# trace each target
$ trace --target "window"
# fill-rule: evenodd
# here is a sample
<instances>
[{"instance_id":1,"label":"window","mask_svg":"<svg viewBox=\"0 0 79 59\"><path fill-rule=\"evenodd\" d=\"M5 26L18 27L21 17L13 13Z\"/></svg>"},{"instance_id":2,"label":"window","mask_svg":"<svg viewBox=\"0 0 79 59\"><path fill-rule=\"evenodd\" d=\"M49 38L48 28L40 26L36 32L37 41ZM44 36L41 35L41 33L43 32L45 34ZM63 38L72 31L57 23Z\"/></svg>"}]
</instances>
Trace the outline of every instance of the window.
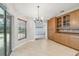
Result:
<instances>
[{"instance_id":1,"label":"window","mask_svg":"<svg viewBox=\"0 0 79 59\"><path fill-rule=\"evenodd\" d=\"M43 38L45 37L45 33L43 23L42 19L41 21L39 21L35 20L35 31L36 29L35 33L36 37L35 36L36 39Z\"/></svg>"},{"instance_id":2,"label":"window","mask_svg":"<svg viewBox=\"0 0 79 59\"><path fill-rule=\"evenodd\" d=\"M26 21L22 20L23 19L18 19L18 39L20 40L26 38Z\"/></svg>"}]
</instances>

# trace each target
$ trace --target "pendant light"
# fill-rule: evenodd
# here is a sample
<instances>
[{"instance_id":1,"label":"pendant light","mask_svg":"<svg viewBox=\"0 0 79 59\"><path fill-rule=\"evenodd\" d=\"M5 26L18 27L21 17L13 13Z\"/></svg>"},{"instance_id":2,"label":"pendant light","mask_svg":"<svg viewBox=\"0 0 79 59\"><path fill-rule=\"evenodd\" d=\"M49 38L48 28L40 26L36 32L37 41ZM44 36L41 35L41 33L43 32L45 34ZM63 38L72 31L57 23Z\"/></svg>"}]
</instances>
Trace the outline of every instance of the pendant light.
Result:
<instances>
[{"instance_id":1,"label":"pendant light","mask_svg":"<svg viewBox=\"0 0 79 59\"><path fill-rule=\"evenodd\" d=\"M42 22L41 18L39 16L39 10L40 6L38 5L37 7L36 5L38 14L37 18L35 18L35 22L40 23Z\"/></svg>"}]
</instances>

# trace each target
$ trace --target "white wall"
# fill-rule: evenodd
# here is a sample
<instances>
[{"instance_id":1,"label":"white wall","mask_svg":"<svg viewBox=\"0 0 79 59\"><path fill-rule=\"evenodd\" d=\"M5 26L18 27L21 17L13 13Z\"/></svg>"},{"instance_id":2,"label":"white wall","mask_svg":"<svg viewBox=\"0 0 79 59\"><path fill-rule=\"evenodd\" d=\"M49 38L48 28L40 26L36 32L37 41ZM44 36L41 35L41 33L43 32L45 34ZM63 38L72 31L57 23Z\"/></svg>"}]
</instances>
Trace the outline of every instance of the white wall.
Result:
<instances>
[{"instance_id":1,"label":"white wall","mask_svg":"<svg viewBox=\"0 0 79 59\"><path fill-rule=\"evenodd\" d=\"M12 4L8 4L6 5L8 9L7 9L9 13L13 15L14 16L12 22L12 48L13 50L20 46L21 45L27 42L35 40L34 35L34 24L33 20L29 18L30 19L28 19L21 14L19 12L18 14L15 8L14 8ZM23 19L27 21L27 38L22 40L18 40L18 22L17 18L19 18Z\"/></svg>"},{"instance_id":2,"label":"white wall","mask_svg":"<svg viewBox=\"0 0 79 59\"><path fill-rule=\"evenodd\" d=\"M44 25L45 35L45 39L48 39L47 32L47 24L48 26L47 20L43 19L46 21L44 21Z\"/></svg>"},{"instance_id":3,"label":"white wall","mask_svg":"<svg viewBox=\"0 0 79 59\"><path fill-rule=\"evenodd\" d=\"M20 45L24 45L22 44L32 41L36 40L35 39L35 24L32 18L26 18L24 14L23 16L22 14L17 12L16 8L13 8L15 7L11 4L5 4L7 7L8 12L14 16L12 22L12 48L13 50L20 46ZM26 24L27 28L27 38L22 40L18 40L18 22L17 18L19 18L23 19L27 21L27 26ZM47 23L45 22L44 26L45 24L45 38L47 38Z\"/></svg>"}]
</instances>

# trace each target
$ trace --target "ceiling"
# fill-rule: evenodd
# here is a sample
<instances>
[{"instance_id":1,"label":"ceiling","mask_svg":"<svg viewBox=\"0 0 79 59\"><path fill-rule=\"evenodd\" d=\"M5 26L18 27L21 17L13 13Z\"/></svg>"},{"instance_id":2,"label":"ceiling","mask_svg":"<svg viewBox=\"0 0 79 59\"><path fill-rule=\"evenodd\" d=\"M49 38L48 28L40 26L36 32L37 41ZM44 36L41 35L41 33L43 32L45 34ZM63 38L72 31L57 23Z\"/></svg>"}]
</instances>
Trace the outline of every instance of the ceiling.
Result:
<instances>
[{"instance_id":1,"label":"ceiling","mask_svg":"<svg viewBox=\"0 0 79 59\"><path fill-rule=\"evenodd\" d=\"M37 17L38 15L37 11L37 7L35 7L39 5L40 6L39 11L39 16L43 18L50 18L58 15L58 13L59 15L62 10L66 11L74 8L79 7L79 3L13 3L13 4L17 11L18 12L21 14L22 14L28 17Z\"/></svg>"}]
</instances>

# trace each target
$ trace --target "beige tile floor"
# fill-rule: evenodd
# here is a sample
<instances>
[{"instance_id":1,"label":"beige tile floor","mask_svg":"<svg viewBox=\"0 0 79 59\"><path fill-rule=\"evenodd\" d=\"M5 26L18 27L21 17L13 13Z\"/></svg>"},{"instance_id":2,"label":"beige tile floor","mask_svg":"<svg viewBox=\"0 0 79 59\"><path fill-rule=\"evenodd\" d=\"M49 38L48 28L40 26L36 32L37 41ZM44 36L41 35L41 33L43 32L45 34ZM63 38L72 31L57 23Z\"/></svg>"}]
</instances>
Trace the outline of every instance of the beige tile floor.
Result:
<instances>
[{"instance_id":1,"label":"beige tile floor","mask_svg":"<svg viewBox=\"0 0 79 59\"><path fill-rule=\"evenodd\" d=\"M75 50L68 47L62 45L50 40L46 40L42 39L43 40L37 40L27 43L16 49L12 52L11 56L73 56L77 53L79 52Z\"/></svg>"}]
</instances>

